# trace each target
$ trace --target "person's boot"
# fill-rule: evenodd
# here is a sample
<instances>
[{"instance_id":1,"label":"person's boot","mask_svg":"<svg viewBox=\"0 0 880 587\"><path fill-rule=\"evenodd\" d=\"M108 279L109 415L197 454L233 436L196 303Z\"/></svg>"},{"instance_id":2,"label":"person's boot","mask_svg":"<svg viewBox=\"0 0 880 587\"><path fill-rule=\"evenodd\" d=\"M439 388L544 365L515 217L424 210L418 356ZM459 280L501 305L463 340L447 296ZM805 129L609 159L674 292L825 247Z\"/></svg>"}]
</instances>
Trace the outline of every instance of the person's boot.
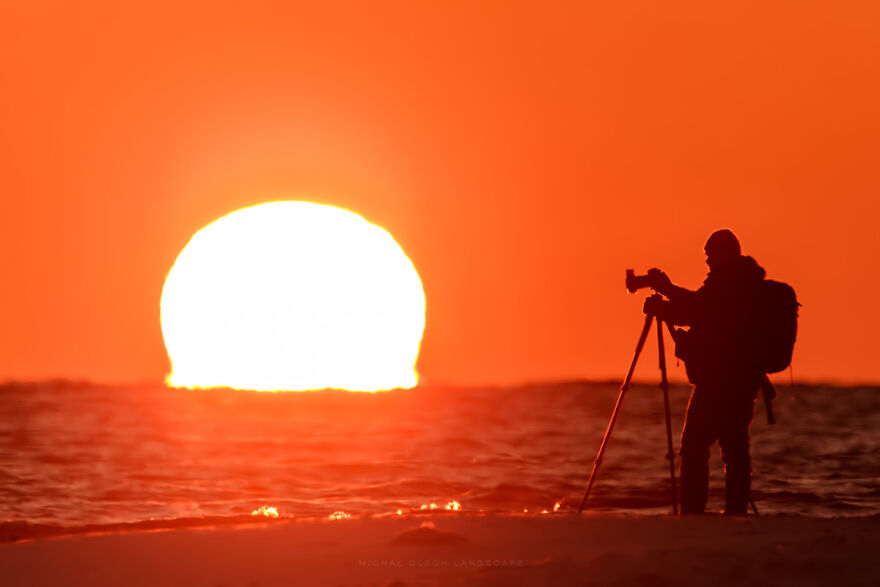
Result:
<instances>
[{"instance_id":1,"label":"person's boot","mask_svg":"<svg viewBox=\"0 0 880 587\"><path fill-rule=\"evenodd\" d=\"M708 454L704 459L682 453L681 458L681 514L704 514L707 500L709 475L708 464Z\"/></svg>"},{"instance_id":2,"label":"person's boot","mask_svg":"<svg viewBox=\"0 0 880 587\"><path fill-rule=\"evenodd\" d=\"M747 511L750 500L750 477L751 473L749 464L745 462L745 466L732 466L728 465L725 472L726 490L726 494L724 515L747 515Z\"/></svg>"}]
</instances>

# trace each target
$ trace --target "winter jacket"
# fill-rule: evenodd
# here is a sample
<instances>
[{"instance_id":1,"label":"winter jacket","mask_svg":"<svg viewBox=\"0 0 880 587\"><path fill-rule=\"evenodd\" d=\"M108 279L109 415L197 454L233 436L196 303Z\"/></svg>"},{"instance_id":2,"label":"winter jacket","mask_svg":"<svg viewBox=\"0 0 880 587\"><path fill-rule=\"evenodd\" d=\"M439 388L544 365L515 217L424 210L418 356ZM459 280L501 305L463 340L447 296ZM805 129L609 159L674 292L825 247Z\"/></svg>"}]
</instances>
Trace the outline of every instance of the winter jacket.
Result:
<instances>
[{"instance_id":1,"label":"winter jacket","mask_svg":"<svg viewBox=\"0 0 880 587\"><path fill-rule=\"evenodd\" d=\"M740 256L722 266L713 268L700 288L694 291L672 285L660 291L670 300L663 305L661 317L671 323L690 327L688 331L678 330L676 337L676 355L684 360L690 380L693 384L756 389L763 377L763 372L756 367L755 346L757 306L761 283L765 276L765 272L751 256Z\"/></svg>"}]
</instances>

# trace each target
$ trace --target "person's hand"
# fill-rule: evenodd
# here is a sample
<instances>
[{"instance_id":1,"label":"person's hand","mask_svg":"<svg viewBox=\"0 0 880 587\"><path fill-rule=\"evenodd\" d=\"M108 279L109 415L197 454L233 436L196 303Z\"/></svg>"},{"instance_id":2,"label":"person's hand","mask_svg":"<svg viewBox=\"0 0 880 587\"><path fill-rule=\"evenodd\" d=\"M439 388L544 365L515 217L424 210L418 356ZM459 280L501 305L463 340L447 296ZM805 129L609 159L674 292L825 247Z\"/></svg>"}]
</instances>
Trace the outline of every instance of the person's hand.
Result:
<instances>
[{"instance_id":1,"label":"person's hand","mask_svg":"<svg viewBox=\"0 0 880 587\"><path fill-rule=\"evenodd\" d=\"M660 314L663 310L665 303L662 296L658 294L655 294L645 299L643 310L646 315L656 316Z\"/></svg>"},{"instance_id":2,"label":"person's hand","mask_svg":"<svg viewBox=\"0 0 880 587\"><path fill-rule=\"evenodd\" d=\"M648 276L651 287L655 290L661 292L669 288L672 284L671 280L664 272L657 268L653 268L648 271Z\"/></svg>"}]
</instances>

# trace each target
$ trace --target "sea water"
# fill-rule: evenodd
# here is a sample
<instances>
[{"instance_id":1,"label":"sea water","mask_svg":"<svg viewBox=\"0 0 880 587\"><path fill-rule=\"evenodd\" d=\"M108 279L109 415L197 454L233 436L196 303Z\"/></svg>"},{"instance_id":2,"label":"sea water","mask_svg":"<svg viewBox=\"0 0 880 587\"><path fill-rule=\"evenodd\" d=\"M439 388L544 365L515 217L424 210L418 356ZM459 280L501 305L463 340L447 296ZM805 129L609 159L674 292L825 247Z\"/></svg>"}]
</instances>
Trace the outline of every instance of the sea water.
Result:
<instances>
[{"instance_id":1,"label":"sea water","mask_svg":"<svg viewBox=\"0 0 880 587\"><path fill-rule=\"evenodd\" d=\"M617 384L584 382L486 388L436 387L373 393L334 391L267 393L223 389L201 390L175 389L160 385L112 386L70 382L10 384L0 387L0 522L74 526L186 519L239 519L254 513L297 518L454 511L555 516L576 510L618 394ZM880 387L781 386L775 408L778 424L769 426L759 397L752 429L753 496L761 513L821 516L875 515L880 512ZM657 385L636 385L628 392L587 506L588 511L660 514L672 511L662 394ZM671 390L672 430L676 450L690 388L676 385ZM713 450L709 510L723 508L723 472L717 450Z\"/></svg>"}]
</instances>

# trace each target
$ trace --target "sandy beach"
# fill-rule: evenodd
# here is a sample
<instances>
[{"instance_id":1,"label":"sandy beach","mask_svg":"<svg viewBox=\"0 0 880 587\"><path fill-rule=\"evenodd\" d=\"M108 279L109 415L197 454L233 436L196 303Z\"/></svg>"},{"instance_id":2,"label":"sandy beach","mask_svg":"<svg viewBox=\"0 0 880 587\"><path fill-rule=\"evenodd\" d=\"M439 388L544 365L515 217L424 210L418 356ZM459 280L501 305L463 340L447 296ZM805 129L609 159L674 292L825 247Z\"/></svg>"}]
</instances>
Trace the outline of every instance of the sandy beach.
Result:
<instances>
[{"instance_id":1,"label":"sandy beach","mask_svg":"<svg viewBox=\"0 0 880 587\"><path fill-rule=\"evenodd\" d=\"M876 554L880 548L880 520L876 517L825 519L801 517L766 516L731 519L715 516L687 518L563 514L544 516L433 515L337 520L277 521L260 526L101 534L25 541L0 545L0 563L4 585L165 585L207 586L344 585L798 585L876 585L879 575Z\"/></svg>"}]
</instances>

